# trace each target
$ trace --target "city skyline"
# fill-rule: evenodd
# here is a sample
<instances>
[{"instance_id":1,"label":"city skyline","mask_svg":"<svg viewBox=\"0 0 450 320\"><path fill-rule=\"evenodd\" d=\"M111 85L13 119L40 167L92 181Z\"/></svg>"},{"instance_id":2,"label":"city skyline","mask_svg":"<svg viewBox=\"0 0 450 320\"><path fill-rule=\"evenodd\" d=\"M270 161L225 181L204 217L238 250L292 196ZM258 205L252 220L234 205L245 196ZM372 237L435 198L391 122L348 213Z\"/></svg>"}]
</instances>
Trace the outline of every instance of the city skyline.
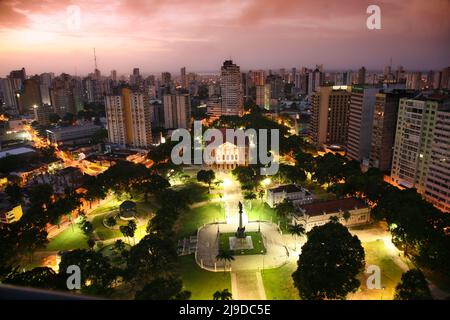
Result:
<instances>
[{"instance_id":1,"label":"city skyline","mask_svg":"<svg viewBox=\"0 0 450 320\"><path fill-rule=\"evenodd\" d=\"M269 0L259 1L201 1L201 5L196 1L116 1L107 5L102 1L49 1L38 4L28 1L1 1L0 6L0 57L1 61L0 74L5 75L10 70L25 66L30 75L48 71L84 75L94 70L93 47L97 50L98 66L105 74L114 69L121 73L129 73L133 67L138 67L145 72L179 72L179 67L186 66L187 70L200 72L217 71L223 59L232 58L245 70L288 68L324 64L326 70L356 69L364 65L369 70L380 70L392 60L394 69L401 64L408 70L433 70L445 68L450 62L448 58L450 27L446 14L450 8L450 1L436 0L426 3L419 1L397 2L380 0L377 4L381 10L381 30L370 30L366 27L368 1L344 1L339 3L292 1L277 2ZM73 15L79 9L79 24Z\"/></svg>"}]
</instances>

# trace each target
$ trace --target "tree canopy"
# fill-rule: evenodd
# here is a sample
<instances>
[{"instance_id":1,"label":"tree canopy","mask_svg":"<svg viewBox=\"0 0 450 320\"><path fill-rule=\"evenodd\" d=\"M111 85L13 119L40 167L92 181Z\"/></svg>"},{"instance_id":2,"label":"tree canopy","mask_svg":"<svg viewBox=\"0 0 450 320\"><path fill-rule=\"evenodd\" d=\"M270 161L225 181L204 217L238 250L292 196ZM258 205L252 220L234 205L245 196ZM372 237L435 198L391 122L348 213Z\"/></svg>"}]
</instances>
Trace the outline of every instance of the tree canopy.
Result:
<instances>
[{"instance_id":1,"label":"tree canopy","mask_svg":"<svg viewBox=\"0 0 450 320\"><path fill-rule=\"evenodd\" d=\"M307 235L308 239L306 243L302 248L302 252L298 261L298 268L292 275L294 283L297 288L302 299L345 299L348 293L356 291L360 285L359 281L356 277L359 272L363 270L365 263L365 257L364 250L359 239L357 237L350 234L346 227L338 223L330 222L322 226L314 227Z\"/></svg>"}]
</instances>

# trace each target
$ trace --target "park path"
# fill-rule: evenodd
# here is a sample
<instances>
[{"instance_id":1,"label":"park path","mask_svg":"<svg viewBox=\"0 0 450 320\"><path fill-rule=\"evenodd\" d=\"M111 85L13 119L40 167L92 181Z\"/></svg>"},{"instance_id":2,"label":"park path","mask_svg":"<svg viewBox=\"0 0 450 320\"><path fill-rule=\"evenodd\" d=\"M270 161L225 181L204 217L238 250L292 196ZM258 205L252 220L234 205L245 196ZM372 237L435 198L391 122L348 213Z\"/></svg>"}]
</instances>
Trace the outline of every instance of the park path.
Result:
<instances>
[{"instance_id":1,"label":"park path","mask_svg":"<svg viewBox=\"0 0 450 320\"><path fill-rule=\"evenodd\" d=\"M232 272L231 277L233 300L266 300L266 296L261 274L260 272L248 271L241 271L237 272Z\"/></svg>"}]
</instances>

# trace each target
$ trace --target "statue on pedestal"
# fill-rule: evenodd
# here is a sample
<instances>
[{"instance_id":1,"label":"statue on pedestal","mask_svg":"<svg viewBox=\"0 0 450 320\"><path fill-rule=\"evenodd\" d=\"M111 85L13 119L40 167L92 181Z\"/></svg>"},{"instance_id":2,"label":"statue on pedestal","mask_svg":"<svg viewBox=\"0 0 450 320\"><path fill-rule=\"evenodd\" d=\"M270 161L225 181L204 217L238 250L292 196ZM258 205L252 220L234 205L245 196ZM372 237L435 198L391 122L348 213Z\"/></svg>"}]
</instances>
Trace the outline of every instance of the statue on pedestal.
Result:
<instances>
[{"instance_id":1,"label":"statue on pedestal","mask_svg":"<svg viewBox=\"0 0 450 320\"><path fill-rule=\"evenodd\" d=\"M241 239L246 238L245 229L245 228L243 225L243 221L242 216L243 212L242 208L242 204L243 203L239 202L239 226L236 233L236 237Z\"/></svg>"}]
</instances>

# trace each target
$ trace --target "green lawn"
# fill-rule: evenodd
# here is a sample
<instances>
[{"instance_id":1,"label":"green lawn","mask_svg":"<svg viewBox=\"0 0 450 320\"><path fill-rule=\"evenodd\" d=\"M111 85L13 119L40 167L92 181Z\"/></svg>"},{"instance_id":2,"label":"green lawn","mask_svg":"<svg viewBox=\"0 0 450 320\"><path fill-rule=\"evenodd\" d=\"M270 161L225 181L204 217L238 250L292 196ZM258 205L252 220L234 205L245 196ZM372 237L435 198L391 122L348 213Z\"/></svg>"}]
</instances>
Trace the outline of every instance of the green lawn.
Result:
<instances>
[{"instance_id":1,"label":"green lawn","mask_svg":"<svg viewBox=\"0 0 450 320\"><path fill-rule=\"evenodd\" d=\"M276 224L280 223L280 227L283 232L287 231L287 226L289 223L287 219L281 218L276 213L275 209L271 208L266 202L259 200L252 200L251 210L249 204L248 206L248 201L244 201L245 203L246 213L248 213L248 217L249 221L255 221L259 220L266 221L270 221Z\"/></svg>"},{"instance_id":2,"label":"green lawn","mask_svg":"<svg viewBox=\"0 0 450 320\"><path fill-rule=\"evenodd\" d=\"M127 225L128 222L122 220L118 218L116 219L117 223L117 229L111 229L104 226L103 221L105 218L111 214L118 214L118 207L122 201L117 200L114 196L114 198L106 202L97 208L88 216L92 217L93 226L96 233L101 240L106 240L123 236L118 227L121 225ZM155 200L152 195L148 197L146 202L142 193L133 197L132 201L136 202L137 206L137 216L142 219L149 218L155 212L157 208L155 204Z\"/></svg>"},{"instance_id":3,"label":"green lawn","mask_svg":"<svg viewBox=\"0 0 450 320\"><path fill-rule=\"evenodd\" d=\"M250 255L261 254L266 253L266 249L264 245L262 240L261 233L257 232L246 232L246 235L252 237L253 249L243 250L234 250L234 255ZM229 239L230 237L234 237L236 235L233 233L221 233L219 239L219 248L222 250L230 250Z\"/></svg>"},{"instance_id":4,"label":"green lawn","mask_svg":"<svg viewBox=\"0 0 450 320\"><path fill-rule=\"evenodd\" d=\"M63 231L54 238L50 240L49 244L47 245L46 250L51 251L69 250L86 248L88 247L87 242L87 238L77 224L74 224L72 229L72 226L67 227L67 229Z\"/></svg>"},{"instance_id":5,"label":"green lawn","mask_svg":"<svg viewBox=\"0 0 450 320\"><path fill-rule=\"evenodd\" d=\"M251 203L251 210L249 205L249 201L244 201L245 208L248 215L249 222L250 221L262 220L267 221L278 221L278 218L279 219L275 210L271 208L268 204L260 200L252 200Z\"/></svg>"},{"instance_id":6,"label":"green lawn","mask_svg":"<svg viewBox=\"0 0 450 320\"><path fill-rule=\"evenodd\" d=\"M212 300L213 293L218 290L229 289L231 292L231 281L229 272L226 273L222 272L211 272L201 269L196 263L193 255L189 255L185 256L179 257L179 272L183 281L184 288L192 292L191 300Z\"/></svg>"},{"instance_id":7,"label":"green lawn","mask_svg":"<svg viewBox=\"0 0 450 320\"><path fill-rule=\"evenodd\" d=\"M224 219L224 213L222 208L219 203L209 203L202 206L195 208L187 210L181 214L174 226L174 230L178 237L181 238L197 234L196 233L198 228L204 224L211 223L215 221Z\"/></svg>"},{"instance_id":8,"label":"green lawn","mask_svg":"<svg viewBox=\"0 0 450 320\"><path fill-rule=\"evenodd\" d=\"M107 213L99 215L95 216L92 220L92 222L95 232L101 240L105 240L118 237L122 237L123 236L121 232L117 229L118 230L107 228L103 223L103 219L110 214ZM115 220L118 222L118 226L121 225L125 225L128 223L118 218Z\"/></svg>"},{"instance_id":9,"label":"green lawn","mask_svg":"<svg viewBox=\"0 0 450 320\"><path fill-rule=\"evenodd\" d=\"M97 215L100 214L107 213L111 211L118 210L119 206L121 202L116 197L112 197L112 198L106 201L99 206L91 212L90 211L89 216Z\"/></svg>"},{"instance_id":10,"label":"green lawn","mask_svg":"<svg viewBox=\"0 0 450 320\"><path fill-rule=\"evenodd\" d=\"M299 294L297 288L295 288L293 280L291 276L294 271L296 270L297 266L296 262L291 262L279 268L265 270L261 272L265 290L267 299L270 300L296 300L300 299Z\"/></svg>"},{"instance_id":11,"label":"green lawn","mask_svg":"<svg viewBox=\"0 0 450 320\"><path fill-rule=\"evenodd\" d=\"M208 187L193 180L192 180L182 185L176 186L172 189L185 193L192 203L200 202L208 200L212 197L212 195L208 193Z\"/></svg>"},{"instance_id":12,"label":"green lawn","mask_svg":"<svg viewBox=\"0 0 450 320\"><path fill-rule=\"evenodd\" d=\"M403 271L395 262L389 254L386 249L383 241L375 241L371 242L363 243L366 256L366 266L371 265L376 265L380 267L381 273L381 285L383 289L368 289L366 285L366 281L369 275L362 272L358 277L361 283L361 285L357 292L353 294L349 294L347 298L353 300L389 300L393 298L395 287L400 280ZM294 261L279 268L266 270L262 274L266 295L268 299L279 300L286 300L299 299L298 291L294 286L291 274L296 270L297 266Z\"/></svg>"},{"instance_id":13,"label":"green lawn","mask_svg":"<svg viewBox=\"0 0 450 320\"><path fill-rule=\"evenodd\" d=\"M381 273L381 285L383 289L368 289L366 285L367 278L370 274L361 273L358 277L361 283L360 289L356 293L348 295L348 299L367 300L391 300L394 295L395 287L400 280L403 273L403 271L395 262L389 254L385 246L383 241L375 241L371 242L362 243L365 251L366 269L368 265L375 265L379 266Z\"/></svg>"}]
</instances>

